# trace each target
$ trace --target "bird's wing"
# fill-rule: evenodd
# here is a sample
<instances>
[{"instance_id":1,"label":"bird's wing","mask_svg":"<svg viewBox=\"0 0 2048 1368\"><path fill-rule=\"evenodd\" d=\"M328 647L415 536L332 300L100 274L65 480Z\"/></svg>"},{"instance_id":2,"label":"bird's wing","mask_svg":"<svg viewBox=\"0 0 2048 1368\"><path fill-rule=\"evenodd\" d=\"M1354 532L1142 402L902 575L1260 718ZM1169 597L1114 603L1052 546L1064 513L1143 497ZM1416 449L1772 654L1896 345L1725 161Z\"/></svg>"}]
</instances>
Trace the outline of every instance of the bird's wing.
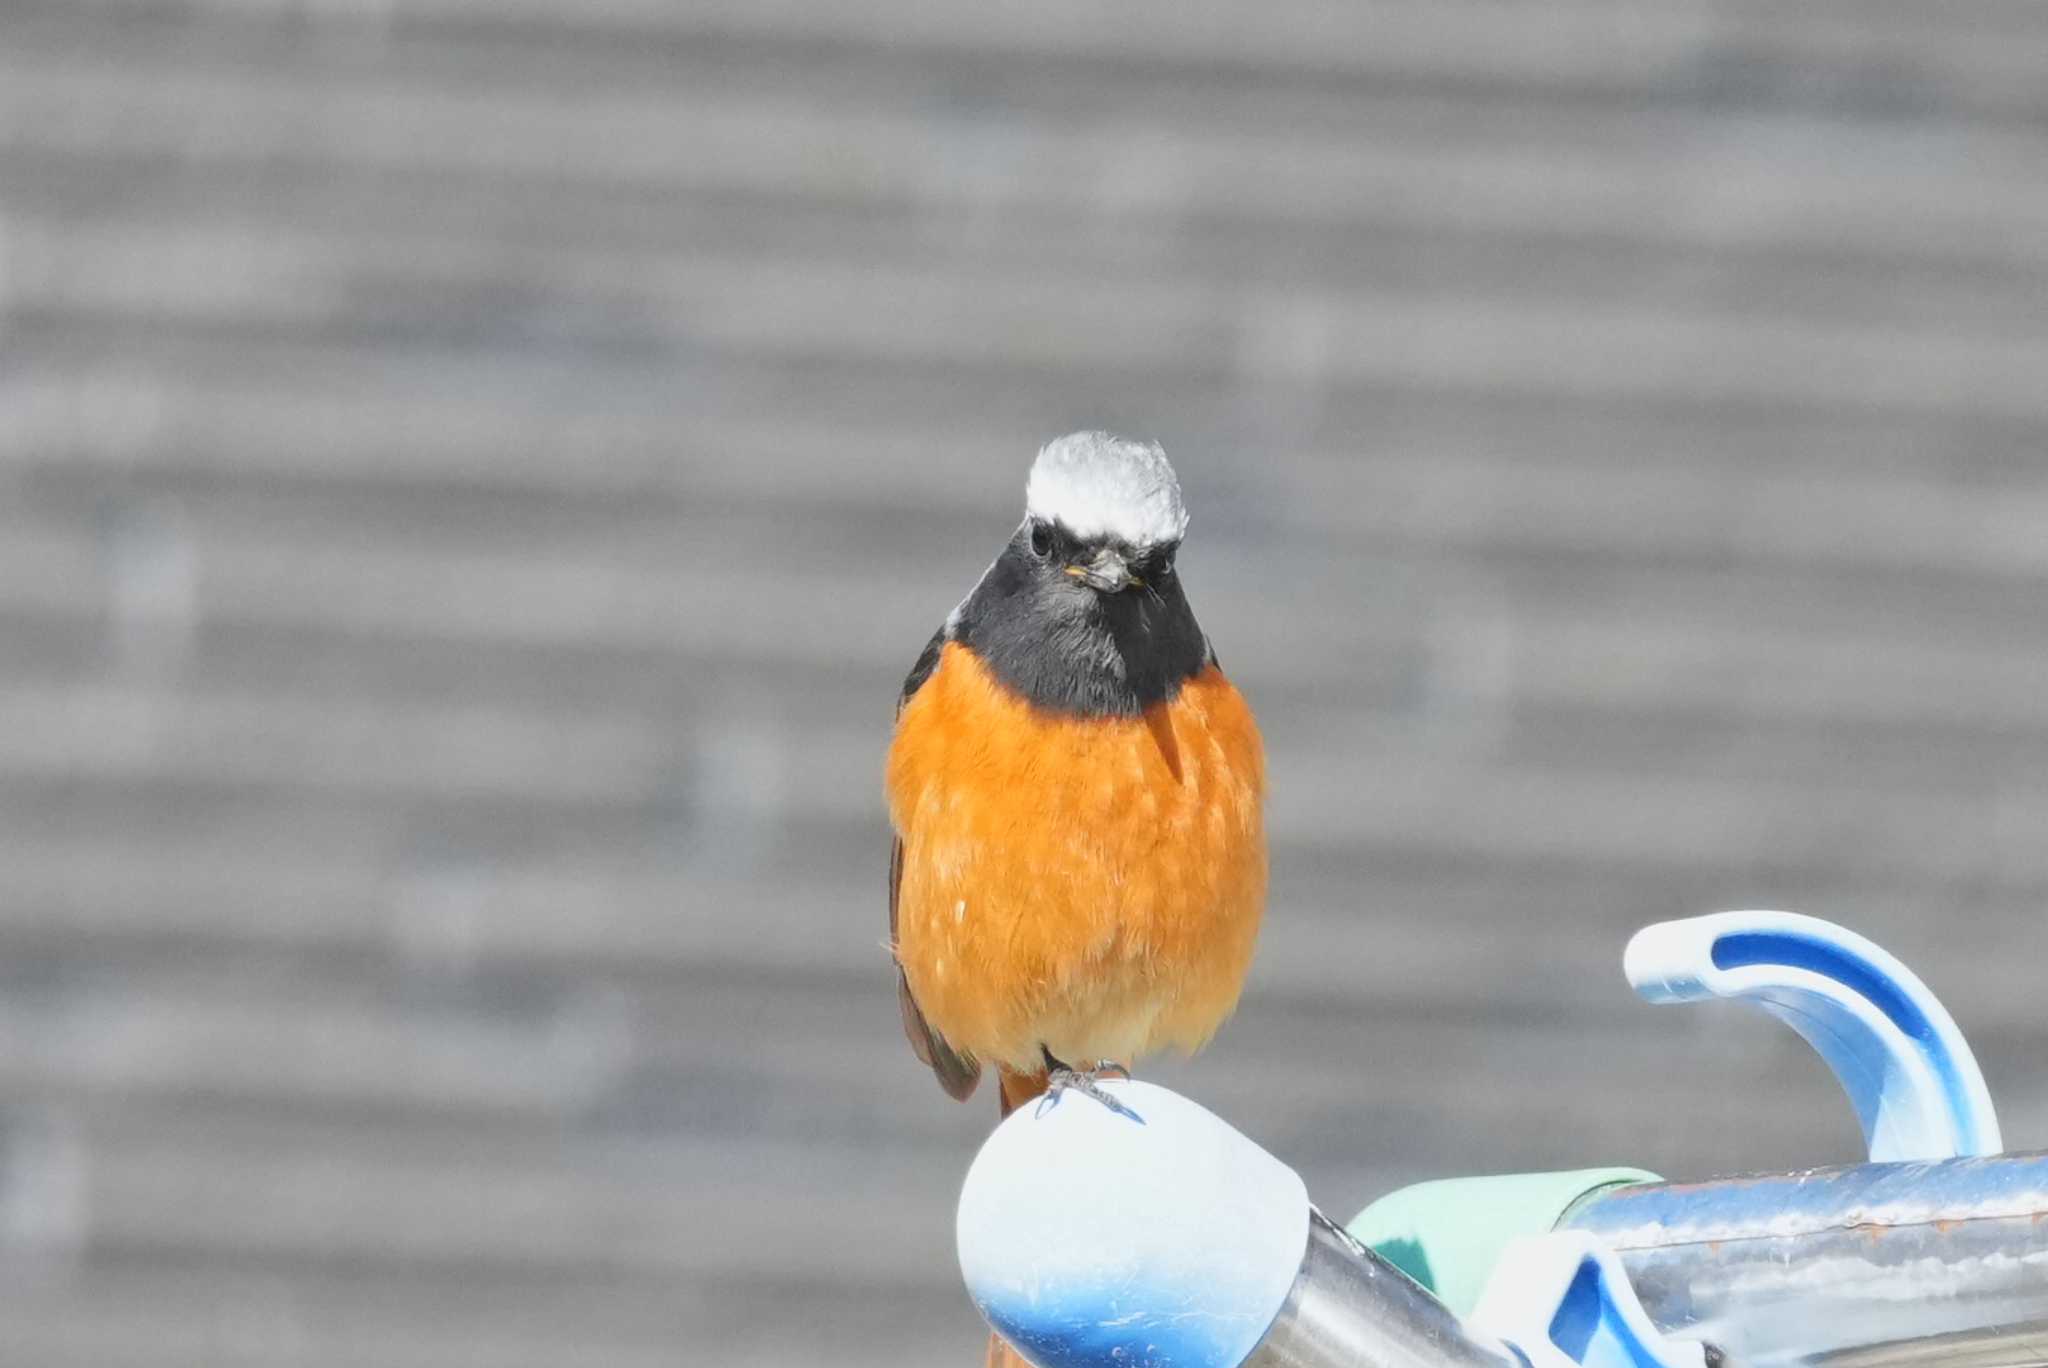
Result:
<instances>
[{"instance_id":1,"label":"bird's wing","mask_svg":"<svg viewBox=\"0 0 2048 1368\"><path fill-rule=\"evenodd\" d=\"M899 963L899 1002L903 1028L917 1058L932 1069L942 1088L955 1099L966 1100L974 1091L980 1076L980 1064L956 1051L927 1022L914 997ZM918 658L906 680L898 701L898 713L936 669L946 637L943 627L932 638ZM900 838L892 835L888 891L889 943L893 955L896 947L899 898L905 852Z\"/></svg>"}]
</instances>

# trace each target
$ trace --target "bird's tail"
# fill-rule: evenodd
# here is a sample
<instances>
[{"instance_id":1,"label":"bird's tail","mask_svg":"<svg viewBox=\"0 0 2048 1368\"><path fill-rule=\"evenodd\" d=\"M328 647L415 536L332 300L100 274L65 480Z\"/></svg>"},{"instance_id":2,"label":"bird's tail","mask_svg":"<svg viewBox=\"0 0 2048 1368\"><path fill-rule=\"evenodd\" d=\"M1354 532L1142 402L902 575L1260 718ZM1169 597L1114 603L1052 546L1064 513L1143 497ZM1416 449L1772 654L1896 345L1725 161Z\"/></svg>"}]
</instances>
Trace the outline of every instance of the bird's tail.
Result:
<instances>
[{"instance_id":1,"label":"bird's tail","mask_svg":"<svg viewBox=\"0 0 2048 1368\"><path fill-rule=\"evenodd\" d=\"M1000 1337L992 1332L989 1338L985 1368L1035 1368L1019 1354Z\"/></svg>"},{"instance_id":2,"label":"bird's tail","mask_svg":"<svg viewBox=\"0 0 2048 1368\"><path fill-rule=\"evenodd\" d=\"M1014 1073L1006 1069L998 1069L999 1104L1001 1116L1006 1118L1019 1107L1044 1093L1049 1085L1046 1072ZM998 1335L991 1333L988 1343L985 1368L1032 1368L1028 1361Z\"/></svg>"},{"instance_id":3,"label":"bird's tail","mask_svg":"<svg viewBox=\"0 0 2048 1368\"><path fill-rule=\"evenodd\" d=\"M1019 1074L1006 1069L998 1069L1000 1116L1006 1118L1021 1105L1045 1093L1049 1085L1048 1074L1043 1070Z\"/></svg>"}]
</instances>

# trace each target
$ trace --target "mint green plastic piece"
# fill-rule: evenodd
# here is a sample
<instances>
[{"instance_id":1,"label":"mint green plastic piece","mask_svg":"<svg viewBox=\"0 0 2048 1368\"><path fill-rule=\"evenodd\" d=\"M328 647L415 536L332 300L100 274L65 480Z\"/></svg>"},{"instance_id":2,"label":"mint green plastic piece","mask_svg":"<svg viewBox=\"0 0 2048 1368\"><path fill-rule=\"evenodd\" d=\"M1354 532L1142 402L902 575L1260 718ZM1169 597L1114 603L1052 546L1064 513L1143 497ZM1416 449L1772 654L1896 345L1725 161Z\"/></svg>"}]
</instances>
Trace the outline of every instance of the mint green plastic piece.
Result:
<instances>
[{"instance_id":1,"label":"mint green plastic piece","mask_svg":"<svg viewBox=\"0 0 2048 1368\"><path fill-rule=\"evenodd\" d=\"M1516 1236L1551 1233L1571 1208L1593 1193L1618 1186L1661 1181L1658 1175L1636 1168L1614 1167L1562 1172L1504 1175L1431 1181L1402 1188L1372 1203L1348 1224L1348 1232L1400 1269L1462 1318L1474 1309L1506 1244Z\"/></svg>"}]
</instances>

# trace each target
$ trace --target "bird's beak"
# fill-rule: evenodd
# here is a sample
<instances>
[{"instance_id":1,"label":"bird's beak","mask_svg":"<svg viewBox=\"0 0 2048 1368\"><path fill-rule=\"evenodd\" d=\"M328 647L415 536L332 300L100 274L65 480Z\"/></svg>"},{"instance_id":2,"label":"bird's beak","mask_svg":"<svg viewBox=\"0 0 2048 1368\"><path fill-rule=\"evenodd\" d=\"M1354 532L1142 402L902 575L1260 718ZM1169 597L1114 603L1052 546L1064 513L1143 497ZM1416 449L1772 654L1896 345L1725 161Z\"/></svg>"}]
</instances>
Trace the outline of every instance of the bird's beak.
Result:
<instances>
[{"instance_id":1,"label":"bird's beak","mask_svg":"<svg viewBox=\"0 0 2048 1368\"><path fill-rule=\"evenodd\" d=\"M1065 567L1065 573L1081 580L1096 590L1107 593L1116 593L1142 583L1131 572L1122 555L1110 548L1100 548L1086 564L1076 564Z\"/></svg>"}]
</instances>

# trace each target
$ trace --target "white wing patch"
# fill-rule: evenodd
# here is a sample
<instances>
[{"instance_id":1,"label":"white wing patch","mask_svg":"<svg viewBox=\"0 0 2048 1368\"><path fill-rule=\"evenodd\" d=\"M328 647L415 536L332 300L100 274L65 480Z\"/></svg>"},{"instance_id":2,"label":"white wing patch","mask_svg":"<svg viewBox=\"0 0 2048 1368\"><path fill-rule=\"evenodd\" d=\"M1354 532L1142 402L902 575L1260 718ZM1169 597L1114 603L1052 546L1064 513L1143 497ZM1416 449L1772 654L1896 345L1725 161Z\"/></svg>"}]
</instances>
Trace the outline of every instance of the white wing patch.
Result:
<instances>
[{"instance_id":1,"label":"white wing patch","mask_svg":"<svg viewBox=\"0 0 2048 1368\"><path fill-rule=\"evenodd\" d=\"M1189 521L1174 472L1159 444L1121 438L1103 431L1073 433L1045 445L1031 469L1026 489L1027 517L1058 522L1082 539L1110 536L1138 548L1180 541Z\"/></svg>"}]
</instances>

